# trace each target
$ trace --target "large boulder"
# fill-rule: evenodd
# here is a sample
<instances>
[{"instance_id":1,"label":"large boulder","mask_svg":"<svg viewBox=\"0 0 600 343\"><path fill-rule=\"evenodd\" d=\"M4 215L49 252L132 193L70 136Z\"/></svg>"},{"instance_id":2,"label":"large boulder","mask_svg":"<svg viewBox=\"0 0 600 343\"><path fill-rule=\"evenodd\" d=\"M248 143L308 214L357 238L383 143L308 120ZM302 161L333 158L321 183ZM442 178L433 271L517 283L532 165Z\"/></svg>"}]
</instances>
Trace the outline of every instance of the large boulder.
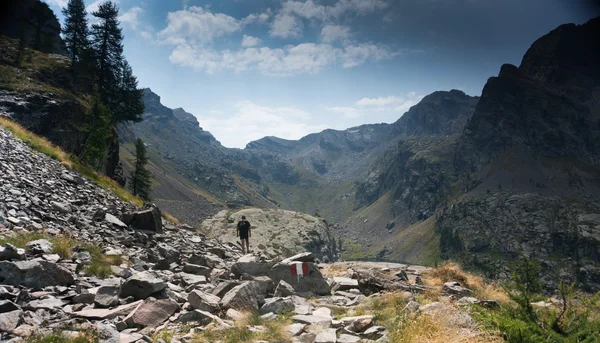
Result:
<instances>
[{"instance_id":1,"label":"large boulder","mask_svg":"<svg viewBox=\"0 0 600 343\"><path fill-rule=\"evenodd\" d=\"M199 290L194 290L190 292L187 299L191 306L195 309L212 313L218 311L220 298L217 296L203 292Z\"/></svg>"},{"instance_id":2,"label":"large boulder","mask_svg":"<svg viewBox=\"0 0 600 343\"><path fill-rule=\"evenodd\" d=\"M180 309L179 305L171 299L162 299L158 300L154 298L148 298L143 302L128 316L124 320L128 327L154 327L158 326L168 319L173 314Z\"/></svg>"},{"instance_id":3,"label":"large boulder","mask_svg":"<svg viewBox=\"0 0 600 343\"><path fill-rule=\"evenodd\" d=\"M0 264L0 282L9 285L22 286L30 288L42 288L50 286L67 286L73 284L75 280L75 276L70 270L55 263L44 261L24 261L12 262L2 261Z\"/></svg>"},{"instance_id":4,"label":"large boulder","mask_svg":"<svg viewBox=\"0 0 600 343\"><path fill-rule=\"evenodd\" d=\"M163 231L161 214L159 209L154 206L150 208L145 210L134 212L126 216L130 221L130 225L131 225L140 230L152 231L158 233L162 233ZM125 219L124 222L128 222Z\"/></svg>"},{"instance_id":5,"label":"large boulder","mask_svg":"<svg viewBox=\"0 0 600 343\"><path fill-rule=\"evenodd\" d=\"M277 314L285 312L290 312L294 310L295 306L293 300L290 298L283 298L278 297L274 298L270 298L265 300L265 304L260 308L260 313L263 314L272 313Z\"/></svg>"},{"instance_id":6,"label":"large boulder","mask_svg":"<svg viewBox=\"0 0 600 343\"><path fill-rule=\"evenodd\" d=\"M102 285L97 291L95 295L94 302L98 307L111 307L115 306L119 304L119 295L121 292L121 279L110 279L104 281Z\"/></svg>"},{"instance_id":7,"label":"large boulder","mask_svg":"<svg viewBox=\"0 0 600 343\"><path fill-rule=\"evenodd\" d=\"M331 292L330 287L325 278L323 277L316 264L309 262L304 262L307 266L307 273L302 276L297 276L292 274L291 267L292 265L284 263L275 264L269 273L269 277L276 283L282 280L291 285L296 292L311 292L320 295L327 295Z\"/></svg>"},{"instance_id":8,"label":"large boulder","mask_svg":"<svg viewBox=\"0 0 600 343\"><path fill-rule=\"evenodd\" d=\"M223 309L228 309L232 308L238 310L243 310L254 311L259 309L259 296L257 292L258 287L254 281L247 281L235 287L225 294L225 295L221 301L220 304Z\"/></svg>"},{"instance_id":9,"label":"large boulder","mask_svg":"<svg viewBox=\"0 0 600 343\"><path fill-rule=\"evenodd\" d=\"M17 248L9 243L6 243L4 247L0 247L0 261L7 260L25 260L26 258L25 250L20 248Z\"/></svg>"},{"instance_id":10,"label":"large boulder","mask_svg":"<svg viewBox=\"0 0 600 343\"><path fill-rule=\"evenodd\" d=\"M127 297L132 296L137 299L144 299L155 293L160 291L166 288L167 284L163 281L155 276L150 272L146 271L135 274L131 277L123 284L121 288L121 292L120 296L124 298Z\"/></svg>"},{"instance_id":11,"label":"large boulder","mask_svg":"<svg viewBox=\"0 0 600 343\"><path fill-rule=\"evenodd\" d=\"M49 241L45 239L39 239L37 240L31 241L26 244L26 252L32 255L48 254L52 253L54 245Z\"/></svg>"}]
</instances>

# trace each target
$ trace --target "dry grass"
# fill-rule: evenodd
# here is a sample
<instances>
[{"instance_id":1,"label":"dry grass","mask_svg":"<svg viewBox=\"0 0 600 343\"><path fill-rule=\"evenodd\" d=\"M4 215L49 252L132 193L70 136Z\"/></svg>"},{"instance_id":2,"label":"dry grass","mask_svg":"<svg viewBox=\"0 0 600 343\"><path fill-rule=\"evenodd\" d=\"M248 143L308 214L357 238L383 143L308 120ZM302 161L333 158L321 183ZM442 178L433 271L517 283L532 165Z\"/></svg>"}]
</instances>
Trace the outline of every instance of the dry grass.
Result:
<instances>
[{"instance_id":1,"label":"dry grass","mask_svg":"<svg viewBox=\"0 0 600 343\"><path fill-rule=\"evenodd\" d=\"M17 234L10 236L0 237L0 246L9 243L18 248L25 248L27 243L39 239L45 239L53 244L53 248L52 253L57 254L63 259L71 259L74 248L76 247L89 252L92 258L90 263L85 268L86 273L90 275L95 275L101 278L105 278L113 274L110 266L123 264L123 260L122 256L108 256L103 254L102 250L99 246L89 243L79 241L71 237L62 235L52 236L42 232L30 232L32 233Z\"/></svg>"},{"instance_id":2,"label":"dry grass","mask_svg":"<svg viewBox=\"0 0 600 343\"><path fill-rule=\"evenodd\" d=\"M446 282L455 281L461 283L463 286L473 290L473 296L479 299L486 300L495 300L503 304L508 303L510 300L504 289L495 282L487 282L483 277L466 272L456 263L451 262L423 274L423 282L428 286L432 288L440 288Z\"/></svg>"},{"instance_id":3,"label":"dry grass","mask_svg":"<svg viewBox=\"0 0 600 343\"><path fill-rule=\"evenodd\" d=\"M291 342L291 338L285 327L291 324L291 320L285 316L280 316L276 319L267 321L262 319L258 313L246 313L243 319L236 321L232 328L222 330L214 329L208 329L195 335L192 341L194 343L210 343L219 341L223 343L232 343L261 341L266 341L276 343L284 343ZM254 332L249 329L250 326L261 326L265 329L258 332Z\"/></svg>"},{"instance_id":4,"label":"dry grass","mask_svg":"<svg viewBox=\"0 0 600 343\"><path fill-rule=\"evenodd\" d=\"M22 126L6 117L0 115L0 126L4 127L14 134L18 138L25 142L29 147L58 161L66 167L76 171L100 186L112 192L122 200L133 203L139 206L143 206L143 201L139 198L131 194L128 190L121 186L113 180L103 175L100 175L91 168L79 162L76 157L68 154L46 139L37 135L26 129Z\"/></svg>"},{"instance_id":5,"label":"dry grass","mask_svg":"<svg viewBox=\"0 0 600 343\"><path fill-rule=\"evenodd\" d=\"M177 218L173 216L169 213L165 211L161 210L161 214L164 219L172 223L173 224L179 224L180 222Z\"/></svg>"},{"instance_id":6,"label":"dry grass","mask_svg":"<svg viewBox=\"0 0 600 343\"><path fill-rule=\"evenodd\" d=\"M0 125L6 128L10 131L17 137L26 143L29 147L46 155L60 162L68 168L72 168L72 163L69 155L46 139L35 134L29 131L20 125L4 116L0 116Z\"/></svg>"},{"instance_id":7,"label":"dry grass","mask_svg":"<svg viewBox=\"0 0 600 343\"><path fill-rule=\"evenodd\" d=\"M324 267L321 271L322 275L327 278L327 277L331 277L344 276L348 273L348 267L338 263L332 263L334 264L329 264Z\"/></svg>"},{"instance_id":8,"label":"dry grass","mask_svg":"<svg viewBox=\"0 0 600 343\"><path fill-rule=\"evenodd\" d=\"M469 327L454 319L458 315L459 309L448 303L444 304L443 311L434 312L430 314L414 313L405 310L406 302L401 293L390 293L374 299L359 307L361 313L374 313L376 325L382 325L388 329L390 342L401 343L482 343L487 342L491 343L504 342L498 332L480 330L475 327Z\"/></svg>"}]
</instances>

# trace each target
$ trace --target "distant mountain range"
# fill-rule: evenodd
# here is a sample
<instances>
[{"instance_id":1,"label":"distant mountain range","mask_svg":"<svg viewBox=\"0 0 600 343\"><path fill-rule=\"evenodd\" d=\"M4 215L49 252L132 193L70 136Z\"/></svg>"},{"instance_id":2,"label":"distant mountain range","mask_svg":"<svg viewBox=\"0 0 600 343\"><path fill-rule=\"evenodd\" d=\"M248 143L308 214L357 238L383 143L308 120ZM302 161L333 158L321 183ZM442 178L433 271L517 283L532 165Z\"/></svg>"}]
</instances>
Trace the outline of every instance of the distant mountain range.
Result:
<instances>
[{"instance_id":1,"label":"distant mountain range","mask_svg":"<svg viewBox=\"0 0 600 343\"><path fill-rule=\"evenodd\" d=\"M122 159L130 158L134 137L141 137L149 146L155 181L154 197L159 204L178 216L196 222L220 208L245 206L276 207L320 215L334 225L338 236L343 239L344 257L432 263L444 258L458 259L495 277L507 277L509 262L522 255L533 256L541 260L546 284L554 285L560 280L574 281L592 290L600 290L600 47L600 17L581 25L563 25L537 40L526 53L520 66L503 65L498 76L489 78L480 97L473 97L456 90L435 92L425 97L393 124L365 125L342 131L326 130L294 141L268 137L249 143L244 150L224 148L209 132L202 129L194 116L181 109L171 110L160 104L160 98L149 89L145 91L146 112L142 123L121 127Z\"/></svg>"}]
</instances>

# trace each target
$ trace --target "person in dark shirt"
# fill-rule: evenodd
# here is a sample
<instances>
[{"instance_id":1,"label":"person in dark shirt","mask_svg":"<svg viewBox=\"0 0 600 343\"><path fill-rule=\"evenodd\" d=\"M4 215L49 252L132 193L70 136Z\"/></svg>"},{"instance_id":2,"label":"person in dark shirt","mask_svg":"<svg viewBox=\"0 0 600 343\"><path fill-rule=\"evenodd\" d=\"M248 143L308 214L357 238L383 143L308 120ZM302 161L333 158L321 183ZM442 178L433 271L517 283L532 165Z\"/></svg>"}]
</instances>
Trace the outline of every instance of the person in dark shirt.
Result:
<instances>
[{"instance_id":1,"label":"person in dark shirt","mask_svg":"<svg viewBox=\"0 0 600 343\"><path fill-rule=\"evenodd\" d=\"M251 236L251 224L247 221L245 216L242 216L242 220L238 222L237 227L237 236L240 237L243 255L250 252L249 245L249 239Z\"/></svg>"}]
</instances>

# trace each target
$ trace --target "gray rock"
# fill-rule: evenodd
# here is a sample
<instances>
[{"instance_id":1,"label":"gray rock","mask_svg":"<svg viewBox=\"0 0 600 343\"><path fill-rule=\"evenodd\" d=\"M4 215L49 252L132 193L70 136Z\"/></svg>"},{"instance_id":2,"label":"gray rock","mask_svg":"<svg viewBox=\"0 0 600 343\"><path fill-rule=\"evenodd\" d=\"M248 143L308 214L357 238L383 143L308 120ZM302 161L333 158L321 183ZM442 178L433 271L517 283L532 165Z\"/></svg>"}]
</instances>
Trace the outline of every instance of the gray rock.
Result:
<instances>
[{"instance_id":1,"label":"gray rock","mask_svg":"<svg viewBox=\"0 0 600 343\"><path fill-rule=\"evenodd\" d=\"M276 297L280 297L291 296L295 294L294 288L289 284L281 279L278 284L275 290L274 294Z\"/></svg>"},{"instance_id":2,"label":"gray rock","mask_svg":"<svg viewBox=\"0 0 600 343\"><path fill-rule=\"evenodd\" d=\"M286 329L290 334L292 336L297 336L301 334L306 326L306 324L298 323L293 323L295 324L288 325L286 328Z\"/></svg>"},{"instance_id":3,"label":"gray rock","mask_svg":"<svg viewBox=\"0 0 600 343\"><path fill-rule=\"evenodd\" d=\"M53 201L51 203L52 208L57 211L65 214L73 212L72 211L72 209L70 205L69 204Z\"/></svg>"},{"instance_id":4,"label":"gray rock","mask_svg":"<svg viewBox=\"0 0 600 343\"><path fill-rule=\"evenodd\" d=\"M447 292L446 293L460 296L464 296L469 294L473 292L469 289L461 286L460 283L456 282L445 282L443 288L443 292Z\"/></svg>"},{"instance_id":5,"label":"gray rock","mask_svg":"<svg viewBox=\"0 0 600 343\"><path fill-rule=\"evenodd\" d=\"M164 243L159 243L158 246L158 250L160 254L160 256L164 258L167 262L169 264L174 263L178 263L180 260L180 253L177 249L172 246L168 245Z\"/></svg>"},{"instance_id":6,"label":"gray rock","mask_svg":"<svg viewBox=\"0 0 600 343\"><path fill-rule=\"evenodd\" d=\"M23 310L15 310L8 312L0 313L0 332L10 332L17 328L17 327L21 322L23 318Z\"/></svg>"},{"instance_id":7,"label":"gray rock","mask_svg":"<svg viewBox=\"0 0 600 343\"><path fill-rule=\"evenodd\" d=\"M38 310L40 309L51 310L62 309L62 307L68 302L52 297L40 300L35 300L31 301L25 306L24 307L28 309Z\"/></svg>"},{"instance_id":8,"label":"gray rock","mask_svg":"<svg viewBox=\"0 0 600 343\"><path fill-rule=\"evenodd\" d=\"M87 293L83 294L79 294L73 297L72 302L76 304L93 304L95 299L95 294Z\"/></svg>"},{"instance_id":9,"label":"gray rock","mask_svg":"<svg viewBox=\"0 0 600 343\"><path fill-rule=\"evenodd\" d=\"M57 264L45 261L28 261L12 262L2 261L0 264L0 279L3 279L5 284L14 285L19 285L31 288L42 288L50 286L67 286L73 284L75 280L74 274L67 269Z\"/></svg>"},{"instance_id":10,"label":"gray rock","mask_svg":"<svg viewBox=\"0 0 600 343\"><path fill-rule=\"evenodd\" d=\"M205 277L209 277L211 272L211 269L205 266L197 265L189 263L185 263L183 269L184 272L187 273L205 276Z\"/></svg>"},{"instance_id":11,"label":"gray rock","mask_svg":"<svg viewBox=\"0 0 600 343\"><path fill-rule=\"evenodd\" d=\"M31 241L26 244L26 251L30 254L34 255L47 254L51 254L53 250L53 246L54 246L52 243L45 239L39 239L37 240Z\"/></svg>"},{"instance_id":12,"label":"gray rock","mask_svg":"<svg viewBox=\"0 0 600 343\"><path fill-rule=\"evenodd\" d=\"M153 207L146 210L135 212L132 215L131 225L138 229L150 231L158 233L162 233L163 231L161 213L157 207Z\"/></svg>"},{"instance_id":13,"label":"gray rock","mask_svg":"<svg viewBox=\"0 0 600 343\"><path fill-rule=\"evenodd\" d=\"M168 319L173 314L180 309L179 305L170 299L164 299L158 300L154 298L148 298L141 303L134 311L127 316L124 320L128 325L128 327L154 327L158 326Z\"/></svg>"},{"instance_id":14,"label":"gray rock","mask_svg":"<svg viewBox=\"0 0 600 343\"><path fill-rule=\"evenodd\" d=\"M207 282L207 280L205 276L192 274L184 273L179 273L180 276L183 284L186 286L204 284L208 283Z\"/></svg>"},{"instance_id":15,"label":"gray rock","mask_svg":"<svg viewBox=\"0 0 600 343\"><path fill-rule=\"evenodd\" d=\"M292 262L315 262L315 257L313 253L309 252L304 252L295 255L291 257L284 259L281 263L285 264L289 264Z\"/></svg>"},{"instance_id":16,"label":"gray rock","mask_svg":"<svg viewBox=\"0 0 600 343\"><path fill-rule=\"evenodd\" d=\"M144 299L155 293L159 292L167 287L166 283L148 271L135 274L122 284L120 297L125 298L131 296L137 299Z\"/></svg>"},{"instance_id":17,"label":"gray rock","mask_svg":"<svg viewBox=\"0 0 600 343\"><path fill-rule=\"evenodd\" d=\"M285 312L290 312L294 310L295 306L293 302L290 298L270 298L265 300L265 304L260 308L260 313L265 314L271 312L275 314L279 314Z\"/></svg>"},{"instance_id":18,"label":"gray rock","mask_svg":"<svg viewBox=\"0 0 600 343\"><path fill-rule=\"evenodd\" d=\"M95 325L96 329L95 331L100 342L105 343L120 343L121 341L119 332L115 326L111 324L97 323Z\"/></svg>"},{"instance_id":19,"label":"gray rock","mask_svg":"<svg viewBox=\"0 0 600 343\"><path fill-rule=\"evenodd\" d=\"M213 289L212 294L217 296L221 298L228 292L235 287L239 285L239 283L234 281L224 281L220 283Z\"/></svg>"},{"instance_id":20,"label":"gray rock","mask_svg":"<svg viewBox=\"0 0 600 343\"><path fill-rule=\"evenodd\" d=\"M340 334L340 335L337 340L338 343L353 343L358 342L362 339L359 337L354 335L346 334Z\"/></svg>"},{"instance_id":21,"label":"gray rock","mask_svg":"<svg viewBox=\"0 0 600 343\"><path fill-rule=\"evenodd\" d=\"M115 216L109 213L106 213L104 219L109 223L121 228L128 228L126 227L128 226Z\"/></svg>"},{"instance_id":22,"label":"gray rock","mask_svg":"<svg viewBox=\"0 0 600 343\"><path fill-rule=\"evenodd\" d=\"M193 308L211 313L213 313L219 310L219 306L220 298L214 295L203 292L199 290L194 290L189 293L187 300Z\"/></svg>"},{"instance_id":23,"label":"gray rock","mask_svg":"<svg viewBox=\"0 0 600 343\"><path fill-rule=\"evenodd\" d=\"M17 305L11 301L7 300L1 300L0 303L0 313L10 312L18 310L21 310L21 308Z\"/></svg>"},{"instance_id":24,"label":"gray rock","mask_svg":"<svg viewBox=\"0 0 600 343\"><path fill-rule=\"evenodd\" d=\"M292 275L289 264L277 264L271 269L268 275L275 282L282 280L286 282L292 286L296 292L311 292L320 295L329 295L331 291L329 285L326 280L322 275L315 263L303 262L307 264L308 271L307 275L299 277Z\"/></svg>"},{"instance_id":25,"label":"gray rock","mask_svg":"<svg viewBox=\"0 0 600 343\"><path fill-rule=\"evenodd\" d=\"M318 333L316 337L314 342L317 343L336 343L337 341L337 333L336 329L327 329Z\"/></svg>"},{"instance_id":26,"label":"gray rock","mask_svg":"<svg viewBox=\"0 0 600 343\"><path fill-rule=\"evenodd\" d=\"M273 280L267 276L259 276L251 278L255 281L256 281L259 288L258 289L259 294L271 294L274 292L274 288L275 286Z\"/></svg>"},{"instance_id":27,"label":"gray rock","mask_svg":"<svg viewBox=\"0 0 600 343\"><path fill-rule=\"evenodd\" d=\"M25 250L20 248L16 248L16 247L9 243L6 243L4 247L0 247L0 261L5 260L25 260L26 258Z\"/></svg>"},{"instance_id":28,"label":"gray rock","mask_svg":"<svg viewBox=\"0 0 600 343\"><path fill-rule=\"evenodd\" d=\"M220 303L221 307L225 309L233 308L239 310L248 310L250 311L259 309L258 300L257 287L255 281L247 281L235 287L225 294Z\"/></svg>"},{"instance_id":29,"label":"gray rock","mask_svg":"<svg viewBox=\"0 0 600 343\"><path fill-rule=\"evenodd\" d=\"M358 280L344 277L333 277L333 282L331 286L331 291L334 292L339 290L340 291L344 291L349 290L354 288L358 288Z\"/></svg>"},{"instance_id":30,"label":"gray rock","mask_svg":"<svg viewBox=\"0 0 600 343\"><path fill-rule=\"evenodd\" d=\"M119 296L121 292L121 279L111 279L109 280L105 280L102 285L97 291L95 295L94 302L97 307L111 307L115 306L119 304Z\"/></svg>"}]
</instances>

